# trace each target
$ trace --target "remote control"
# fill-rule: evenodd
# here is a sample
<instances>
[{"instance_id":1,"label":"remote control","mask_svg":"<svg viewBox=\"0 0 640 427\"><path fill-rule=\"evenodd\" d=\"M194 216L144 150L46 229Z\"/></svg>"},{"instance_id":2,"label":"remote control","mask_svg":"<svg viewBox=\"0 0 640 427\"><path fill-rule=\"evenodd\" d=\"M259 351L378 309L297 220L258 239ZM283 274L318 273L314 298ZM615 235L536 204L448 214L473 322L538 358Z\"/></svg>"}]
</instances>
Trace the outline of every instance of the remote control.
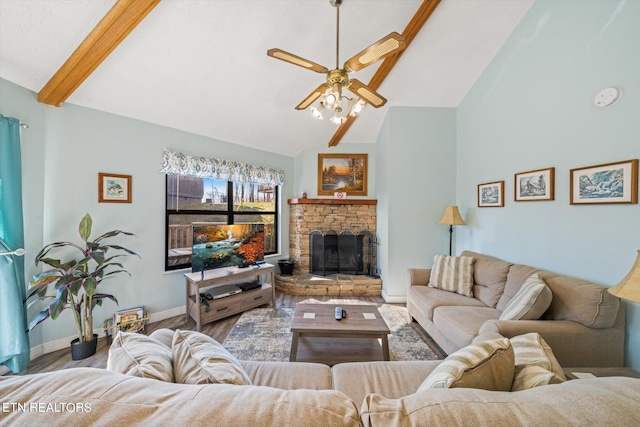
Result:
<instances>
[{"instance_id":1,"label":"remote control","mask_svg":"<svg viewBox=\"0 0 640 427\"><path fill-rule=\"evenodd\" d=\"M346 318L347 313L346 310L343 309L342 312L342 318Z\"/></svg>"},{"instance_id":2,"label":"remote control","mask_svg":"<svg viewBox=\"0 0 640 427\"><path fill-rule=\"evenodd\" d=\"M341 307L336 307L335 310L335 319L337 320L341 320L343 317L343 311Z\"/></svg>"}]
</instances>

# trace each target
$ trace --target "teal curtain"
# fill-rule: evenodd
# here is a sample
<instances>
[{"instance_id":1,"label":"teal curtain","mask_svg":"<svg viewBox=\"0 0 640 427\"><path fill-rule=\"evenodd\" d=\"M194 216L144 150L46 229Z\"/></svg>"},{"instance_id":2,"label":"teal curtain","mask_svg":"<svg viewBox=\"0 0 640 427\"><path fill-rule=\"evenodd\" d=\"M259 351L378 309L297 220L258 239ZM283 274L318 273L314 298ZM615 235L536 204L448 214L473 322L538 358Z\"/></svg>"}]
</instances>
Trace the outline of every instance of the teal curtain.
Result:
<instances>
[{"instance_id":1,"label":"teal curtain","mask_svg":"<svg viewBox=\"0 0 640 427\"><path fill-rule=\"evenodd\" d=\"M22 200L20 135L20 125L18 120L0 115L0 255L0 276L0 365L5 365L16 374L28 368L30 349L27 328L26 310L24 303L26 292L23 257L5 254L24 247Z\"/></svg>"}]
</instances>

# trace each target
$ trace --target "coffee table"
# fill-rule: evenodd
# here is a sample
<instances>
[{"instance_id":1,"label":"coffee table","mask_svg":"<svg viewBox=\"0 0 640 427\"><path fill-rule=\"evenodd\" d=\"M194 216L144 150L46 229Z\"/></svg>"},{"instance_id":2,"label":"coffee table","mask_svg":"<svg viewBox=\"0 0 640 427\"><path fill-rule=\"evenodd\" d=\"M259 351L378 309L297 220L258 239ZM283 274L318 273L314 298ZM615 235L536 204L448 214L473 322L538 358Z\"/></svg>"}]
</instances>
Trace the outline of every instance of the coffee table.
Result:
<instances>
[{"instance_id":1,"label":"coffee table","mask_svg":"<svg viewBox=\"0 0 640 427\"><path fill-rule=\"evenodd\" d=\"M289 361L296 361L298 350L298 343L301 338L312 337L331 338L332 343L339 339L357 339L364 338L381 340L383 360L389 361L389 353L388 336L390 330L375 305L370 305L301 304L296 305L291 327L291 331L293 334ZM338 306L343 308L347 313L346 318L337 321L334 316L335 310ZM341 340L346 349L353 341Z\"/></svg>"}]
</instances>

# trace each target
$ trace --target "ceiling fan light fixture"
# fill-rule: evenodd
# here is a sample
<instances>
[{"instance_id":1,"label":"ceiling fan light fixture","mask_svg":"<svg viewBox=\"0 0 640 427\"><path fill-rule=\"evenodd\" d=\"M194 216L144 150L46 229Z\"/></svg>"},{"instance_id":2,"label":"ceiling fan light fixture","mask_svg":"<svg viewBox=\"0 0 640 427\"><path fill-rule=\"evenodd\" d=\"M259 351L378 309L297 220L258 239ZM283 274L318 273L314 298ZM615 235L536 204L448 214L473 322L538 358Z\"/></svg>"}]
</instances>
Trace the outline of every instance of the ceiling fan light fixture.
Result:
<instances>
[{"instance_id":1,"label":"ceiling fan light fixture","mask_svg":"<svg viewBox=\"0 0 640 427\"><path fill-rule=\"evenodd\" d=\"M346 118L341 116L340 115L337 111L331 119L330 120L333 124L339 125L346 121Z\"/></svg>"},{"instance_id":2,"label":"ceiling fan light fixture","mask_svg":"<svg viewBox=\"0 0 640 427\"><path fill-rule=\"evenodd\" d=\"M328 0L336 9L336 64L334 69L329 69L306 59L277 48L267 50L268 56L320 73L326 74L326 81L317 88L294 108L301 110L311 107L314 102L319 101L317 105L311 108L312 116L317 119L322 119L322 112L326 109L333 111L334 115L329 120L338 125L347 122L347 118L359 115L367 103L376 108L383 106L387 100L370 87L356 79L349 78L348 73L360 70L391 55L398 53L406 47L405 39L400 33L393 32L374 43L346 61L342 67L339 66L340 24L340 16L339 9L344 0ZM343 88L358 96L355 100L347 96L343 96Z\"/></svg>"},{"instance_id":3,"label":"ceiling fan light fixture","mask_svg":"<svg viewBox=\"0 0 640 427\"><path fill-rule=\"evenodd\" d=\"M328 89L325 93L324 99L324 103L328 108L332 108L338 103L340 99L340 95L330 89Z\"/></svg>"},{"instance_id":4,"label":"ceiling fan light fixture","mask_svg":"<svg viewBox=\"0 0 640 427\"><path fill-rule=\"evenodd\" d=\"M366 105L366 104L363 100L359 99L358 100L352 107L351 107L349 115L354 117L359 115L364 109Z\"/></svg>"},{"instance_id":5,"label":"ceiling fan light fixture","mask_svg":"<svg viewBox=\"0 0 640 427\"><path fill-rule=\"evenodd\" d=\"M313 106L311 107L311 111L312 117L313 117L319 120L323 120L323 117L322 112L325 108L323 103L321 101L318 106L319 107Z\"/></svg>"}]
</instances>

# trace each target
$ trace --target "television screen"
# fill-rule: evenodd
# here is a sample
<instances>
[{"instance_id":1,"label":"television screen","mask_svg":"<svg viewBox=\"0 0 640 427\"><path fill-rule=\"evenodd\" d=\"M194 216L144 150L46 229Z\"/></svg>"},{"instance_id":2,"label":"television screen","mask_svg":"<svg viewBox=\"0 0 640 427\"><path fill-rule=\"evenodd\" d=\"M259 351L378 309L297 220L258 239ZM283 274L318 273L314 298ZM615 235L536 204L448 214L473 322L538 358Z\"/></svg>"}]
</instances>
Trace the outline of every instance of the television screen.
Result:
<instances>
[{"instance_id":1,"label":"television screen","mask_svg":"<svg viewBox=\"0 0 640 427\"><path fill-rule=\"evenodd\" d=\"M192 252L192 271L196 272L218 268L236 266L244 264L250 264L264 259L264 224L242 224L228 225L194 224L192 228L193 245Z\"/></svg>"}]
</instances>

